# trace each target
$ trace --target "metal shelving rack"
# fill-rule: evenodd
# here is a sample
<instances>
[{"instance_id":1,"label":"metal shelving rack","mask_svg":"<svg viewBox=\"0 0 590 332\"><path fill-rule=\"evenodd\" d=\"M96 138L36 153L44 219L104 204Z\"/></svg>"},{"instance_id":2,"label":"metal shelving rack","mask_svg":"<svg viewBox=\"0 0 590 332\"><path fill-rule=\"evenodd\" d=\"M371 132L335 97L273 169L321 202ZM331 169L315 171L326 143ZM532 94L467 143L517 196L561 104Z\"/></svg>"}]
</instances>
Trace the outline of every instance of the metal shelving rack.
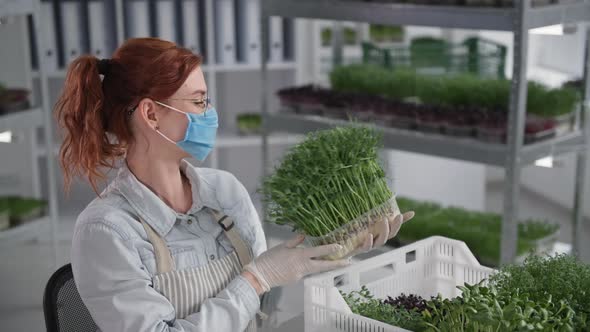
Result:
<instances>
[{"instance_id":1,"label":"metal shelving rack","mask_svg":"<svg viewBox=\"0 0 590 332\"><path fill-rule=\"evenodd\" d=\"M240 73L253 72L260 70L261 64L257 61L250 63L245 62L229 64L216 63L214 60L209 63L201 65L201 67L205 75L209 88L208 92L214 103L218 100L218 91L216 83L220 74ZM219 149L245 146L260 146L260 138L256 136L252 137L239 137L234 133L221 132L219 135L216 146L210 158L212 167L218 168L219 164L219 160L216 156ZM205 23L206 27L205 42L208 53L208 58L215 59L217 50L214 29L217 18L213 9L215 0L205 0ZM115 44L118 46L125 42L125 27L129 25L124 14L124 0L110 0L115 16L112 21L108 20L106 23L114 23L112 28L115 32ZM269 63L267 69L271 71L292 70L296 70L296 63L288 58L283 61ZM58 79L65 79L67 73L67 69L62 68L46 71L47 78ZM50 150L56 155L58 155L60 142L54 142L51 149L37 149L36 155L40 157L46 156ZM296 138L286 139L282 136L271 140L271 144L282 145L292 142ZM0 133L4 125L0 117ZM38 78L40 73L34 72L33 77ZM177 29L183 28L181 24Z\"/></svg>"},{"instance_id":2,"label":"metal shelving rack","mask_svg":"<svg viewBox=\"0 0 590 332\"><path fill-rule=\"evenodd\" d=\"M53 121L49 97L47 74L42 62L39 58L40 95L34 100L38 106L27 110L0 115L0 132L10 130L28 130L34 133L38 128L43 127L46 140L44 144L49 145L53 137ZM57 191L55 158L49 157L47 162L48 196L49 216L40 218L14 228L0 232L1 244L25 238L29 238L31 234L35 234L46 229L45 225L50 222L51 237L55 253L55 260L53 264L57 264L57 249L56 245L58 213L57 202ZM36 45L40 45L40 0L1 0L0 5L0 17L21 16L32 15L35 40ZM39 164L34 155L33 178L35 195L41 195L38 180L40 173ZM38 144L35 138L32 144Z\"/></svg>"},{"instance_id":3,"label":"metal shelving rack","mask_svg":"<svg viewBox=\"0 0 590 332\"><path fill-rule=\"evenodd\" d=\"M517 223L521 168L543 157L569 152L577 152L577 159L574 211L573 216L573 251L579 253L583 233L583 212L585 173L587 158L582 147L587 146L590 136L588 109L590 105L590 42L588 38L590 33L586 31L584 82L584 97L577 130L567 135L529 145L523 145L527 91L526 77L528 46L528 30L539 27L590 20L590 1L533 7L530 0L514 1L514 7L500 8L398 4L344 0L261 0L261 30L264 37L268 32L268 18L272 16L295 18L323 19L353 21L381 24L506 31L513 32L514 44L512 83L509 106L508 141L506 145L486 144L471 140L385 128L379 128L384 132L384 148L401 150L505 167L506 179L501 246L501 262L505 264L513 261L516 255L517 241ZM348 122L309 116L298 116L269 112L267 102L263 93L262 98L262 112L264 120L263 153L263 176L267 175L269 162L268 143L268 134L273 131L301 133L343 125ZM264 91L268 88L266 57L262 58L262 79ZM263 43L263 55L269 44Z\"/></svg>"}]
</instances>

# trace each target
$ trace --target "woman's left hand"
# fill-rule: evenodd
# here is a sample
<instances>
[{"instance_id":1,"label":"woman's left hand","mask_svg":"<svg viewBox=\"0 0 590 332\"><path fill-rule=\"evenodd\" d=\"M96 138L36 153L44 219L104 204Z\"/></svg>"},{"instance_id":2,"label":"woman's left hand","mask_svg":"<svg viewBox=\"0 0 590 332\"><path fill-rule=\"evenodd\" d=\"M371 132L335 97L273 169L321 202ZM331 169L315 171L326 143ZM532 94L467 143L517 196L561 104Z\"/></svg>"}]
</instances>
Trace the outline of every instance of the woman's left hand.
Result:
<instances>
[{"instance_id":1,"label":"woman's left hand","mask_svg":"<svg viewBox=\"0 0 590 332\"><path fill-rule=\"evenodd\" d=\"M402 224L410 220L414 217L415 213L411 211L403 214L392 215L383 218L372 225L364 241L352 252L347 255L347 257L351 257L361 253L365 253L383 245L390 239L396 236L400 229Z\"/></svg>"}]
</instances>

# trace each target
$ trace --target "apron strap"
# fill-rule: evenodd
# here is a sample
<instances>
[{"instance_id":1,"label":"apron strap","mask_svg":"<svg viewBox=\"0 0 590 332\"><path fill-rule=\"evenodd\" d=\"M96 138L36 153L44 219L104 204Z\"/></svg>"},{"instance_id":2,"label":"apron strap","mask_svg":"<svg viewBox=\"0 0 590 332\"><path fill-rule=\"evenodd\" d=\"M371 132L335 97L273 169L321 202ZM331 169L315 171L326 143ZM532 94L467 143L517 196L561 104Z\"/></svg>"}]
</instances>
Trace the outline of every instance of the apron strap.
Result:
<instances>
[{"instance_id":1,"label":"apron strap","mask_svg":"<svg viewBox=\"0 0 590 332\"><path fill-rule=\"evenodd\" d=\"M248 246L244 241L237 231L234 226L235 226L233 219L230 217L210 208L210 210L216 222L221 226L228 238L231 243L234 247L236 251L239 260L242 266L248 265L252 259L252 254Z\"/></svg>"},{"instance_id":2,"label":"apron strap","mask_svg":"<svg viewBox=\"0 0 590 332\"><path fill-rule=\"evenodd\" d=\"M171 254L169 249L164 240L154 231L152 227L147 224L142 218L140 220L143 226L154 249L156 265L157 270L158 274L169 272L174 270L174 261Z\"/></svg>"},{"instance_id":3,"label":"apron strap","mask_svg":"<svg viewBox=\"0 0 590 332\"><path fill-rule=\"evenodd\" d=\"M234 227L235 225L232 218L217 211L209 208L215 220L222 228L236 251L239 260L242 266L247 265L252 259L252 254L247 245ZM154 249L157 271L159 274L169 272L175 269L173 259L169 249L165 242L155 231L152 227L147 224L144 220L140 219L142 225L145 230Z\"/></svg>"}]
</instances>

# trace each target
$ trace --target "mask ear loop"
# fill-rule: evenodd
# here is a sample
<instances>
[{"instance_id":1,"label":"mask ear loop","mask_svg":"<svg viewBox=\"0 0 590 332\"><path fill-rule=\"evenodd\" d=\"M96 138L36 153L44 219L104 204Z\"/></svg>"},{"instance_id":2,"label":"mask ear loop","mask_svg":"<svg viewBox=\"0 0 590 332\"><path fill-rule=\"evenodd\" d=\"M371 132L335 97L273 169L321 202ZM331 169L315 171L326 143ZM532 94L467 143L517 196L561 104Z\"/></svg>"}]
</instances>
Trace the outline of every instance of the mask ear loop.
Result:
<instances>
[{"instance_id":1,"label":"mask ear loop","mask_svg":"<svg viewBox=\"0 0 590 332\"><path fill-rule=\"evenodd\" d=\"M185 114L188 117L187 113L186 113L175 108L166 104L157 101L154 102L162 106L170 109L179 113ZM161 131L160 131L158 126L156 126L155 131L168 141L175 145L178 143L165 136Z\"/></svg>"},{"instance_id":2,"label":"mask ear loop","mask_svg":"<svg viewBox=\"0 0 590 332\"><path fill-rule=\"evenodd\" d=\"M155 130L158 134L171 143L175 145L178 143L176 142L175 142L163 134L159 129L159 127L156 127Z\"/></svg>"}]
</instances>

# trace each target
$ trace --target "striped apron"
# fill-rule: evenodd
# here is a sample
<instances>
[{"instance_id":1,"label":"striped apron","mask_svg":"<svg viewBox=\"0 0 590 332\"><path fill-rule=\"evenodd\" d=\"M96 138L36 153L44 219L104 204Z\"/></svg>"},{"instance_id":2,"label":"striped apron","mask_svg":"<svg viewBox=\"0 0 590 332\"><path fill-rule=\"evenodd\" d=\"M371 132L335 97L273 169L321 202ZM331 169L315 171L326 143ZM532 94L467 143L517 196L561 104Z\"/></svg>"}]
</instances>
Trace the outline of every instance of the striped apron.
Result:
<instances>
[{"instance_id":1,"label":"striped apron","mask_svg":"<svg viewBox=\"0 0 590 332\"><path fill-rule=\"evenodd\" d=\"M241 273L242 267L251 261L253 255L251 250L234 228L233 219L214 210L209 209L216 221L223 229L235 250L220 259L203 266L178 270L174 266L174 262L164 239L157 234L145 221L140 220L154 249L157 273L152 280L154 289L165 296L174 307L177 319L183 319L189 315L199 311L201 305L206 299L214 297L225 288L235 278ZM256 319L252 319L245 331L251 332L257 330ZM259 314L264 315L259 310Z\"/></svg>"}]
</instances>

